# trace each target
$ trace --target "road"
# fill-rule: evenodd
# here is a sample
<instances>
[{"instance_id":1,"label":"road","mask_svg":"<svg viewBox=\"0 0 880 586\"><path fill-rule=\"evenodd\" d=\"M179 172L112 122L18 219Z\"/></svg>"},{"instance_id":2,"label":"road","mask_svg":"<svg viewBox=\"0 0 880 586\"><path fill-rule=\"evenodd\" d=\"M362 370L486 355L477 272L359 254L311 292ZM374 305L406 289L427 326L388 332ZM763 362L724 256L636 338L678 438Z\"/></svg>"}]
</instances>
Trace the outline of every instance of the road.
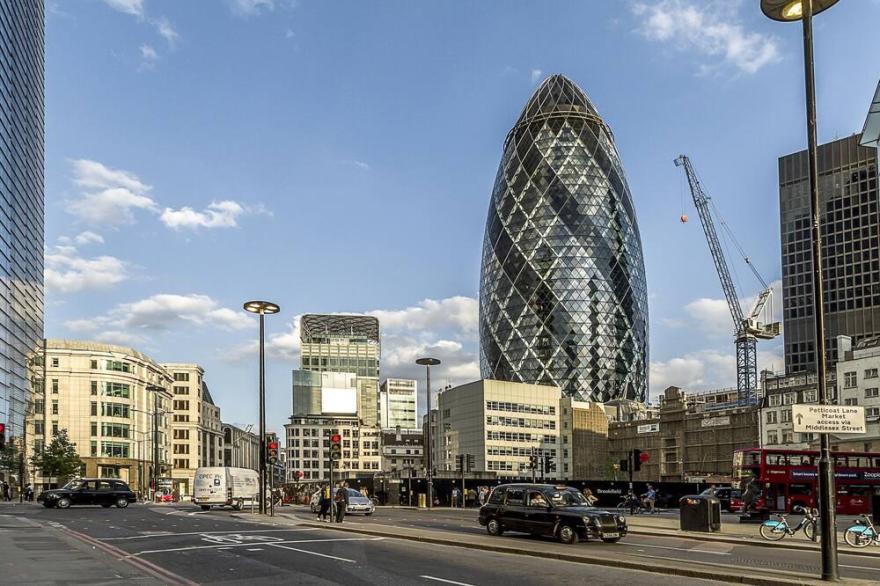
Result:
<instances>
[{"instance_id":1,"label":"road","mask_svg":"<svg viewBox=\"0 0 880 586\"><path fill-rule=\"evenodd\" d=\"M818 552L758 545L706 541L678 537L656 536L632 533L613 547L625 551L636 559L680 559L684 562L703 562L741 568L763 568L818 576L820 572L820 558ZM462 532L464 542L467 535L486 535L485 529L476 523L477 509L467 511L446 509L422 510L381 508L370 518L349 516L346 521L353 525L363 524L367 526L379 524L408 528ZM880 569L880 555L870 557L847 553L847 545L842 545L839 551L842 577L876 580ZM304 520L314 520L314 516L303 508L295 508L289 513ZM510 534L498 539L505 540L535 540L531 536ZM799 535L788 539L807 544L806 539ZM604 547L603 543L582 544L591 547ZM849 519L841 519L839 526L846 526ZM725 520L732 522L736 518L732 516ZM560 548L568 547L560 544Z\"/></svg>"},{"instance_id":2,"label":"road","mask_svg":"<svg viewBox=\"0 0 880 586\"><path fill-rule=\"evenodd\" d=\"M257 524L234 517L230 511L215 510L204 512L185 506L132 505L127 509L84 507L59 510L28 504L4 509L4 514L64 532L114 557L138 561L141 567L161 572L161 582L185 584L339 584L352 585L457 584L461 586L528 584L582 585L588 575L590 583L613 585L681 585L682 578L642 572L470 549L466 548L466 534L461 547L435 545L402 540L343 533L327 529L295 526ZM80 582L76 575L70 575L70 583ZM4 552L0 551L0 566L5 563ZM694 584L711 584L707 581L689 580Z\"/></svg>"}]
</instances>

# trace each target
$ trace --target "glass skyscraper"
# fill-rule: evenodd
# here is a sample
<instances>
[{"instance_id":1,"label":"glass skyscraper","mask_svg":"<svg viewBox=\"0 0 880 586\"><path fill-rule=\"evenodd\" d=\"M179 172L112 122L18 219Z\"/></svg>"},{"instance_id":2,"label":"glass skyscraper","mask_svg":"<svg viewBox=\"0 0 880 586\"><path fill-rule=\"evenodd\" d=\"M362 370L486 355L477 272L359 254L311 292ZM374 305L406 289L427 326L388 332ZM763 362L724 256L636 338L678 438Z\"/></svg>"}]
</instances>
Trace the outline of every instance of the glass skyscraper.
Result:
<instances>
[{"instance_id":1,"label":"glass skyscraper","mask_svg":"<svg viewBox=\"0 0 880 586\"><path fill-rule=\"evenodd\" d=\"M567 396L603 402L615 399L645 400L647 388L648 342L648 307L643 255L633 202L611 131L583 91L565 76L555 75L546 79L531 97L506 140L489 208L483 247L480 293L480 358L482 378L559 386Z\"/></svg>"},{"instance_id":2,"label":"glass skyscraper","mask_svg":"<svg viewBox=\"0 0 880 586\"><path fill-rule=\"evenodd\" d=\"M42 0L0 1L0 205L2 209L0 216L0 374L0 422L6 423L7 440L16 440L23 436L25 415L32 401L31 385L42 369L40 361L43 332L43 276L44 208L43 176L44 160L44 4Z\"/></svg>"}]
</instances>

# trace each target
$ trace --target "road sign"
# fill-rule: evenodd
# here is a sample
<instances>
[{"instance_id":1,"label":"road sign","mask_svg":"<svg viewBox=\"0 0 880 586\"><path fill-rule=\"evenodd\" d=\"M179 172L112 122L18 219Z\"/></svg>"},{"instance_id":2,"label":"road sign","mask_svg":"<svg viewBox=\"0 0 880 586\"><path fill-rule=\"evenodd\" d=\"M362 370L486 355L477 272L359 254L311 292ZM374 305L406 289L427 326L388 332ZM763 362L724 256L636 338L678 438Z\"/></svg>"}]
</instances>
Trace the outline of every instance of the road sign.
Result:
<instances>
[{"instance_id":1,"label":"road sign","mask_svg":"<svg viewBox=\"0 0 880 586\"><path fill-rule=\"evenodd\" d=\"M794 432L805 433L862 434L866 433L864 408L860 406L820 405L792 405L792 418L794 425Z\"/></svg>"}]
</instances>

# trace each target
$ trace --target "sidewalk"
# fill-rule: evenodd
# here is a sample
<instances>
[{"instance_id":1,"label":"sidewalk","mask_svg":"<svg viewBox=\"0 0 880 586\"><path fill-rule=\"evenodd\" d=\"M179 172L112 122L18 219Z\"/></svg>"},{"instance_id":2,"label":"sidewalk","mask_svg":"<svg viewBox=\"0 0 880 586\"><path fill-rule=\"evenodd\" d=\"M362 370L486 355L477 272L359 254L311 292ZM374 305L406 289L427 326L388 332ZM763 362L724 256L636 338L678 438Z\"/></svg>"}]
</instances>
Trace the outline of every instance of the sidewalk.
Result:
<instances>
[{"instance_id":1,"label":"sidewalk","mask_svg":"<svg viewBox=\"0 0 880 586\"><path fill-rule=\"evenodd\" d=\"M135 584L147 586L162 585L163 581L141 573L133 566L73 537L61 529L42 525L30 519L8 514L0 514L0 576L5 584L51 585L72 583L95 584ZM8 504L0 509L9 512ZM19 506L37 506L29 503L21 505L14 503Z\"/></svg>"},{"instance_id":2,"label":"sidewalk","mask_svg":"<svg viewBox=\"0 0 880 586\"><path fill-rule=\"evenodd\" d=\"M618 552L605 548L593 549L589 548L563 547L551 542L503 540L487 535L464 534L446 530L405 528L378 523L374 520L367 526L361 523L330 524L306 520L292 513L282 512L271 518L250 514L237 514L233 516L258 523L277 525L292 525L428 543L505 553L555 559L571 562L666 574L684 577L762 586L806 584L813 585L826 584L812 576L787 572L763 569L740 568L706 562L693 562L683 565L680 560L653 559L649 562L635 559L623 550ZM875 584L867 581L848 580L848 584Z\"/></svg>"}]
</instances>

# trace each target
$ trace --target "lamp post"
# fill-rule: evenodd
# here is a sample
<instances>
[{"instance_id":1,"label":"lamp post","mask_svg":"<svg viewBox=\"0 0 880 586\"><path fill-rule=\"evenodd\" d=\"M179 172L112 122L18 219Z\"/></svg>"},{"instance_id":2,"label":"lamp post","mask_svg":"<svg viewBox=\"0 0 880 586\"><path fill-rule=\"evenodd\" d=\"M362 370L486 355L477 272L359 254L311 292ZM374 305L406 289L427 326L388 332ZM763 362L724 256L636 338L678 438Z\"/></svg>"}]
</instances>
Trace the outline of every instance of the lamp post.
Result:
<instances>
[{"instance_id":1,"label":"lamp post","mask_svg":"<svg viewBox=\"0 0 880 586\"><path fill-rule=\"evenodd\" d=\"M425 357L417 360L416 364L426 366L426 397L427 419L426 435L427 467L427 491L428 500L427 505L430 510L433 506L433 494L432 439L431 400L430 367L438 365L442 362L435 358Z\"/></svg>"},{"instance_id":2,"label":"lamp post","mask_svg":"<svg viewBox=\"0 0 880 586\"><path fill-rule=\"evenodd\" d=\"M245 311L259 315L259 441L260 445L259 464L259 514L266 514L266 465L267 461L266 454L266 430L265 407L265 340L264 315L277 313L281 310L278 305L267 301L254 300L244 303L243 307Z\"/></svg>"},{"instance_id":3,"label":"lamp post","mask_svg":"<svg viewBox=\"0 0 880 586\"><path fill-rule=\"evenodd\" d=\"M811 208L812 239L814 338L818 384L819 403L823 405L831 404L826 382L826 365L823 272L820 221L820 202L818 186L816 109L813 46L812 17L836 4L838 0L761 0L761 9L766 16L773 20L787 22L801 20L803 29L806 105L806 121L808 145L808 172ZM829 434L820 434L820 454L818 475L820 514L822 579L828 581L839 581L839 575L836 534L833 461L831 457L830 438Z\"/></svg>"},{"instance_id":4,"label":"lamp post","mask_svg":"<svg viewBox=\"0 0 880 586\"><path fill-rule=\"evenodd\" d=\"M147 385L146 390L153 393L153 397L154 401L152 415L153 437L153 453L152 462L153 460L151 479L152 491L152 500L155 500L158 490L159 464L160 458L159 453L159 410L158 403L159 393L166 391L163 387L152 385Z\"/></svg>"}]
</instances>

